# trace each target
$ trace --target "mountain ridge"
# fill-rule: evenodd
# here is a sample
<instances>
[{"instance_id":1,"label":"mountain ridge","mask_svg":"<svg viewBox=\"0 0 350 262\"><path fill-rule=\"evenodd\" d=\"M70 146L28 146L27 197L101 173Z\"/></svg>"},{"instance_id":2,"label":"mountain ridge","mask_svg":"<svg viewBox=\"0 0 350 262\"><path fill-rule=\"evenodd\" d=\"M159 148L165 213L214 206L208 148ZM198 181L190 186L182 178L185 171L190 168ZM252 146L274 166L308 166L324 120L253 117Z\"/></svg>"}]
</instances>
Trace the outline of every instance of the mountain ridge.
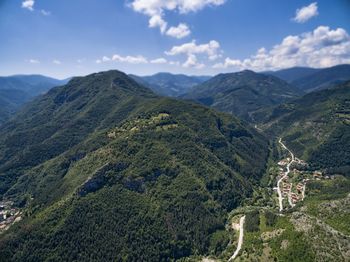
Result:
<instances>
[{"instance_id":1,"label":"mountain ridge","mask_svg":"<svg viewBox=\"0 0 350 262\"><path fill-rule=\"evenodd\" d=\"M298 67L283 69L278 71L270 72L265 72L266 74L273 75L279 77L294 86L305 92L310 92L320 90L324 88L328 88L329 86L350 80L350 64L342 64L326 68L318 68Z\"/></svg>"},{"instance_id":2,"label":"mountain ridge","mask_svg":"<svg viewBox=\"0 0 350 262\"><path fill-rule=\"evenodd\" d=\"M300 78L309 76L313 74L314 73L318 72L323 69L316 68L304 67L291 67L293 68L280 69L282 70L274 71L270 71L262 72L260 73L272 75L277 77L281 79L287 81L285 82L291 83L296 80L300 79Z\"/></svg>"},{"instance_id":3,"label":"mountain ridge","mask_svg":"<svg viewBox=\"0 0 350 262\"><path fill-rule=\"evenodd\" d=\"M284 81L276 77L257 73L250 70L247 70L235 73L220 74L212 78L200 85L193 87L190 92L181 97L188 99L192 99L208 106L212 106L213 108L239 116L246 120L253 121L251 118L251 114L255 111L263 107L280 103L294 97L298 97L298 92L291 86Z\"/></svg>"}]
</instances>

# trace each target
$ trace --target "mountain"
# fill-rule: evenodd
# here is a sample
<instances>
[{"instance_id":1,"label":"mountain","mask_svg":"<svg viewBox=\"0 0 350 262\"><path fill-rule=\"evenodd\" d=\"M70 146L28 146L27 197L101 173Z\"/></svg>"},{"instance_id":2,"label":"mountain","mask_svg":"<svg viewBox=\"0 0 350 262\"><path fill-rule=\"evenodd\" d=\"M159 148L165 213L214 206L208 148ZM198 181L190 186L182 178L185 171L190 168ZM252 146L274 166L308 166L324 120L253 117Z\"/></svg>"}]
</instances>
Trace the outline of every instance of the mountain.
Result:
<instances>
[{"instance_id":1,"label":"mountain","mask_svg":"<svg viewBox=\"0 0 350 262\"><path fill-rule=\"evenodd\" d=\"M246 70L238 73L220 74L207 81L202 84L192 88L188 94L184 95L184 98L191 99L224 112L230 113L243 118L244 120L255 121L251 117L252 113L264 107L270 106L282 103L298 96L298 92L292 87L284 81L272 76L256 73L252 71Z\"/></svg>"},{"instance_id":2,"label":"mountain","mask_svg":"<svg viewBox=\"0 0 350 262\"><path fill-rule=\"evenodd\" d=\"M12 200L21 211L21 220L0 235L0 255L3 261L57 261L166 261L223 250L230 240L225 224L228 213L253 193L253 184L258 182L264 172L268 153L268 143L265 137L234 117L197 104L158 96L123 73L116 71L109 71L72 79L67 85L53 88L27 105L13 118L0 127L0 193L4 200Z\"/></svg>"},{"instance_id":3,"label":"mountain","mask_svg":"<svg viewBox=\"0 0 350 262\"><path fill-rule=\"evenodd\" d=\"M282 137L296 155L310 162L316 168L330 168L335 170L349 173L350 168L350 81L328 89L310 93L300 98L268 110L263 110L254 116L263 124L261 127L271 134Z\"/></svg>"},{"instance_id":4,"label":"mountain","mask_svg":"<svg viewBox=\"0 0 350 262\"><path fill-rule=\"evenodd\" d=\"M46 92L53 87L56 86L62 85L68 82L68 79L64 80L59 80L52 78L40 75L16 75L14 76L4 77L0 77L0 125L4 122L20 108L23 104L27 102L34 97L38 95L42 94Z\"/></svg>"},{"instance_id":5,"label":"mountain","mask_svg":"<svg viewBox=\"0 0 350 262\"><path fill-rule=\"evenodd\" d=\"M33 97L46 92L52 87L62 85L67 83L69 79L61 80L56 79L40 75L13 75L15 76L0 77L0 90L9 89L13 89L20 90L25 92L29 95Z\"/></svg>"},{"instance_id":6,"label":"mountain","mask_svg":"<svg viewBox=\"0 0 350 262\"><path fill-rule=\"evenodd\" d=\"M158 73L151 76L140 76L130 75L134 80L143 85L148 87L153 90L157 94L166 96L175 97L182 95L186 93L194 86L202 83L207 80L211 78L210 76L189 76L180 74L174 75L176 74L164 73Z\"/></svg>"},{"instance_id":7,"label":"mountain","mask_svg":"<svg viewBox=\"0 0 350 262\"><path fill-rule=\"evenodd\" d=\"M291 84L305 91L305 92L309 92L326 88L330 85L336 84L350 80L350 64L344 65L339 65L332 67L323 69L316 72L310 75L294 80Z\"/></svg>"},{"instance_id":8,"label":"mountain","mask_svg":"<svg viewBox=\"0 0 350 262\"><path fill-rule=\"evenodd\" d=\"M4 122L9 119L9 117L15 113L19 107L29 100L30 99L29 95L25 92L20 90L15 89L3 90L0 89L0 125Z\"/></svg>"},{"instance_id":9,"label":"mountain","mask_svg":"<svg viewBox=\"0 0 350 262\"><path fill-rule=\"evenodd\" d=\"M266 74L272 75L277 77L289 83L291 83L294 81L304 77L307 77L313 74L322 70L322 69L311 68L305 67L292 67L294 68L282 69L284 70L275 71L263 72Z\"/></svg>"},{"instance_id":10,"label":"mountain","mask_svg":"<svg viewBox=\"0 0 350 262\"><path fill-rule=\"evenodd\" d=\"M344 64L322 69L309 68L303 67L296 67L273 72L264 72L267 74L275 76L280 78L284 80L297 88L306 92L310 92L327 88L331 85L337 84L345 81L350 80L350 64Z\"/></svg>"}]
</instances>

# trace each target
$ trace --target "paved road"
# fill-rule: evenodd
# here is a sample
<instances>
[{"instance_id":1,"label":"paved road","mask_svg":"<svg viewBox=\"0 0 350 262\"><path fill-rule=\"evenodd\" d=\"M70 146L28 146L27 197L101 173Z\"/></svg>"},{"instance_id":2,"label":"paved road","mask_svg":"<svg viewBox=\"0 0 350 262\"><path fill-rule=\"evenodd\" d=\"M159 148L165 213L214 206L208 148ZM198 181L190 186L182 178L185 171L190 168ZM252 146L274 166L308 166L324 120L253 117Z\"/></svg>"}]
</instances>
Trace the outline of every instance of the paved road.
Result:
<instances>
[{"instance_id":1,"label":"paved road","mask_svg":"<svg viewBox=\"0 0 350 262\"><path fill-rule=\"evenodd\" d=\"M228 261L231 261L235 259L241 249L243 243L244 229L245 216L244 216L240 218L240 226L238 244L236 249L234 253L230 258Z\"/></svg>"},{"instance_id":2,"label":"paved road","mask_svg":"<svg viewBox=\"0 0 350 262\"><path fill-rule=\"evenodd\" d=\"M283 148L287 150L291 155L291 159L292 159L287 165L287 170L284 174L281 179L278 180L277 185L277 191L279 199L279 211L281 212L283 209L283 200L282 193L280 187L280 185L282 181L285 177L287 177L290 172L290 166L295 160L294 154L284 145L281 138L280 137L279 142ZM291 204L292 206L294 205L292 204Z\"/></svg>"}]
</instances>

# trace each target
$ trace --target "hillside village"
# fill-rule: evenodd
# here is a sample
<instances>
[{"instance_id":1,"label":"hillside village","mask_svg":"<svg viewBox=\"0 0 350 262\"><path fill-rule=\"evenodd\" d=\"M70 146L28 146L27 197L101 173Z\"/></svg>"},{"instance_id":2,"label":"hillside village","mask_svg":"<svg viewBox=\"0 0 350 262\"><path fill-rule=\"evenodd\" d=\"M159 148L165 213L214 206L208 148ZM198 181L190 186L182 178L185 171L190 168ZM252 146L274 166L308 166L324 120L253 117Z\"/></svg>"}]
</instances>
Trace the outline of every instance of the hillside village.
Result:
<instances>
[{"instance_id":1,"label":"hillside village","mask_svg":"<svg viewBox=\"0 0 350 262\"><path fill-rule=\"evenodd\" d=\"M304 161L296 158L290 167L291 170L286 177L285 175L285 171L287 168L287 166L292 160L288 157L278 162L279 170L279 175L277 176L277 180L282 179L281 188L284 206L288 206L293 207L299 202L303 201L305 198L305 194L307 183L311 181L326 179L330 179L330 177L322 173L322 171L310 171L308 164Z\"/></svg>"},{"instance_id":2,"label":"hillside village","mask_svg":"<svg viewBox=\"0 0 350 262\"><path fill-rule=\"evenodd\" d=\"M19 209L14 207L13 204L15 204L11 201L0 201L0 233L8 229L12 224L21 220L21 213Z\"/></svg>"},{"instance_id":3,"label":"hillside village","mask_svg":"<svg viewBox=\"0 0 350 262\"><path fill-rule=\"evenodd\" d=\"M141 117L128 121L118 128L115 128L111 131L106 134L109 139L115 139L121 135L124 134L130 135L147 130L148 129L154 130L158 132L171 129L178 127L178 124L172 118L170 114L162 112L156 115L151 116L147 117Z\"/></svg>"},{"instance_id":4,"label":"hillside village","mask_svg":"<svg viewBox=\"0 0 350 262\"><path fill-rule=\"evenodd\" d=\"M292 208L299 202L304 200L306 187L308 181L318 180L325 179L329 179L329 176L324 176L322 171L314 171L310 170L307 162L296 157L285 147L292 155L292 158L288 157L283 159L278 162L279 171L278 175L276 179L278 182L281 178L281 188L282 196L288 203Z\"/></svg>"}]
</instances>

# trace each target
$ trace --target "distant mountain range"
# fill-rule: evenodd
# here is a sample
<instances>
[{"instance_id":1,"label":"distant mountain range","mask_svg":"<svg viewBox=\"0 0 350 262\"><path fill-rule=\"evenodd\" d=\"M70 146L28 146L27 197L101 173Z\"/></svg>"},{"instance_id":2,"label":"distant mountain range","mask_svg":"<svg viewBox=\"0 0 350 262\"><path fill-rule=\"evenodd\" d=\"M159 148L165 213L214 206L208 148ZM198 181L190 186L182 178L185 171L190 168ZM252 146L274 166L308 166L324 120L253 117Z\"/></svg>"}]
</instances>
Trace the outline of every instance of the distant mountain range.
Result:
<instances>
[{"instance_id":1,"label":"distant mountain range","mask_svg":"<svg viewBox=\"0 0 350 262\"><path fill-rule=\"evenodd\" d=\"M289 83L293 83L292 82L304 77L307 77L313 74L322 70L322 69L311 68L305 67L294 67L292 68L284 69L277 71L269 71L263 72L261 73L272 75L284 80Z\"/></svg>"},{"instance_id":2,"label":"distant mountain range","mask_svg":"<svg viewBox=\"0 0 350 262\"><path fill-rule=\"evenodd\" d=\"M195 100L205 105L210 106L221 111L233 114L247 120L252 121L251 115L256 111L262 108L282 103L290 99L298 97L301 91L294 88L286 82L276 77L268 75L256 73L252 71L248 70L236 73L220 74L212 78L200 85L193 87L183 98Z\"/></svg>"},{"instance_id":3,"label":"distant mountain range","mask_svg":"<svg viewBox=\"0 0 350 262\"><path fill-rule=\"evenodd\" d=\"M0 125L4 122L9 119L9 117L15 113L19 107L29 100L30 100L30 96L25 92L20 90L14 89L9 89L1 90L0 88Z\"/></svg>"},{"instance_id":4,"label":"distant mountain range","mask_svg":"<svg viewBox=\"0 0 350 262\"><path fill-rule=\"evenodd\" d=\"M282 70L274 72L264 72L267 74L273 75L282 79L294 86L305 92L309 92L326 88L332 85L336 84L350 80L350 64L345 64L343 65L338 65L330 68L318 69L298 67L287 69Z\"/></svg>"},{"instance_id":5,"label":"distant mountain range","mask_svg":"<svg viewBox=\"0 0 350 262\"><path fill-rule=\"evenodd\" d=\"M309 92L320 90L345 81L350 80L350 65L340 65L323 69L318 69L303 67L296 67L273 72L255 73L249 70L237 73L221 74L214 77L206 76L189 76L181 74L161 73L149 76L128 75L138 83L150 89L158 95L191 99L224 112L228 112L249 121L255 121L252 117L255 111L258 111L263 108L279 104ZM19 107L34 97L38 95L46 92L55 86L66 84L70 79L60 80L40 75L17 75L8 77L0 77L0 125L4 122L17 111Z\"/></svg>"},{"instance_id":6,"label":"distant mountain range","mask_svg":"<svg viewBox=\"0 0 350 262\"><path fill-rule=\"evenodd\" d=\"M13 75L15 76L0 77L0 90L11 89L15 89L20 90L26 92L29 96L33 97L46 92L54 86L58 86L67 83L69 79L64 80L60 80L45 76L41 75Z\"/></svg>"},{"instance_id":7,"label":"distant mountain range","mask_svg":"<svg viewBox=\"0 0 350 262\"><path fill-rule=\"evenodd\" d=\"M299 96L309 92L326 88L330 85L339 83L350 80L350 65L344 64L346 65L338 65L333 67L320 69L304 67L296 67L275 71L260 72L260 74L275 76L276 77L287 82L292 87L294 87L294 93L298 93ZM211 79L211 76L189 76L181 74L162 73L158 73L150 76L146 76L128 75L140 84L144 85L152 90L157 94L165 96L176 97L185 97L195 92L194 89L201 88L201 84Z\"/></svg>"},{"instance_id":8,"label":"distant mountain range","mask_svg":"<svg viewBox=\"0 0 350 262\"><path fill-rule=\"evenodd\" d=\"M0 77L0 125L5 121L13 114L17 111L20 106L27 102L32 98L38 95L46 92L53 87L56 86L62 85L68 82L68 79L64 80L59 80L52 78L40 75L16 75L14 76L4 77Z\"/></svg>"},{"instance_id":9,"label":"distant mountain range","mask_svg":"<svg viewBox=\"0 0 350 262\"><path fill-rule=\"evenodd\" d=\"M134 80L143 85L148 87L152 90L157 94L166 96L175 97L182 95L186 93L193 87L204 82L212 77L208 76L189 76L181 74L159 73L154 75L148 76L142 76L130 75Z\"/></svg>"}]
</instances>

